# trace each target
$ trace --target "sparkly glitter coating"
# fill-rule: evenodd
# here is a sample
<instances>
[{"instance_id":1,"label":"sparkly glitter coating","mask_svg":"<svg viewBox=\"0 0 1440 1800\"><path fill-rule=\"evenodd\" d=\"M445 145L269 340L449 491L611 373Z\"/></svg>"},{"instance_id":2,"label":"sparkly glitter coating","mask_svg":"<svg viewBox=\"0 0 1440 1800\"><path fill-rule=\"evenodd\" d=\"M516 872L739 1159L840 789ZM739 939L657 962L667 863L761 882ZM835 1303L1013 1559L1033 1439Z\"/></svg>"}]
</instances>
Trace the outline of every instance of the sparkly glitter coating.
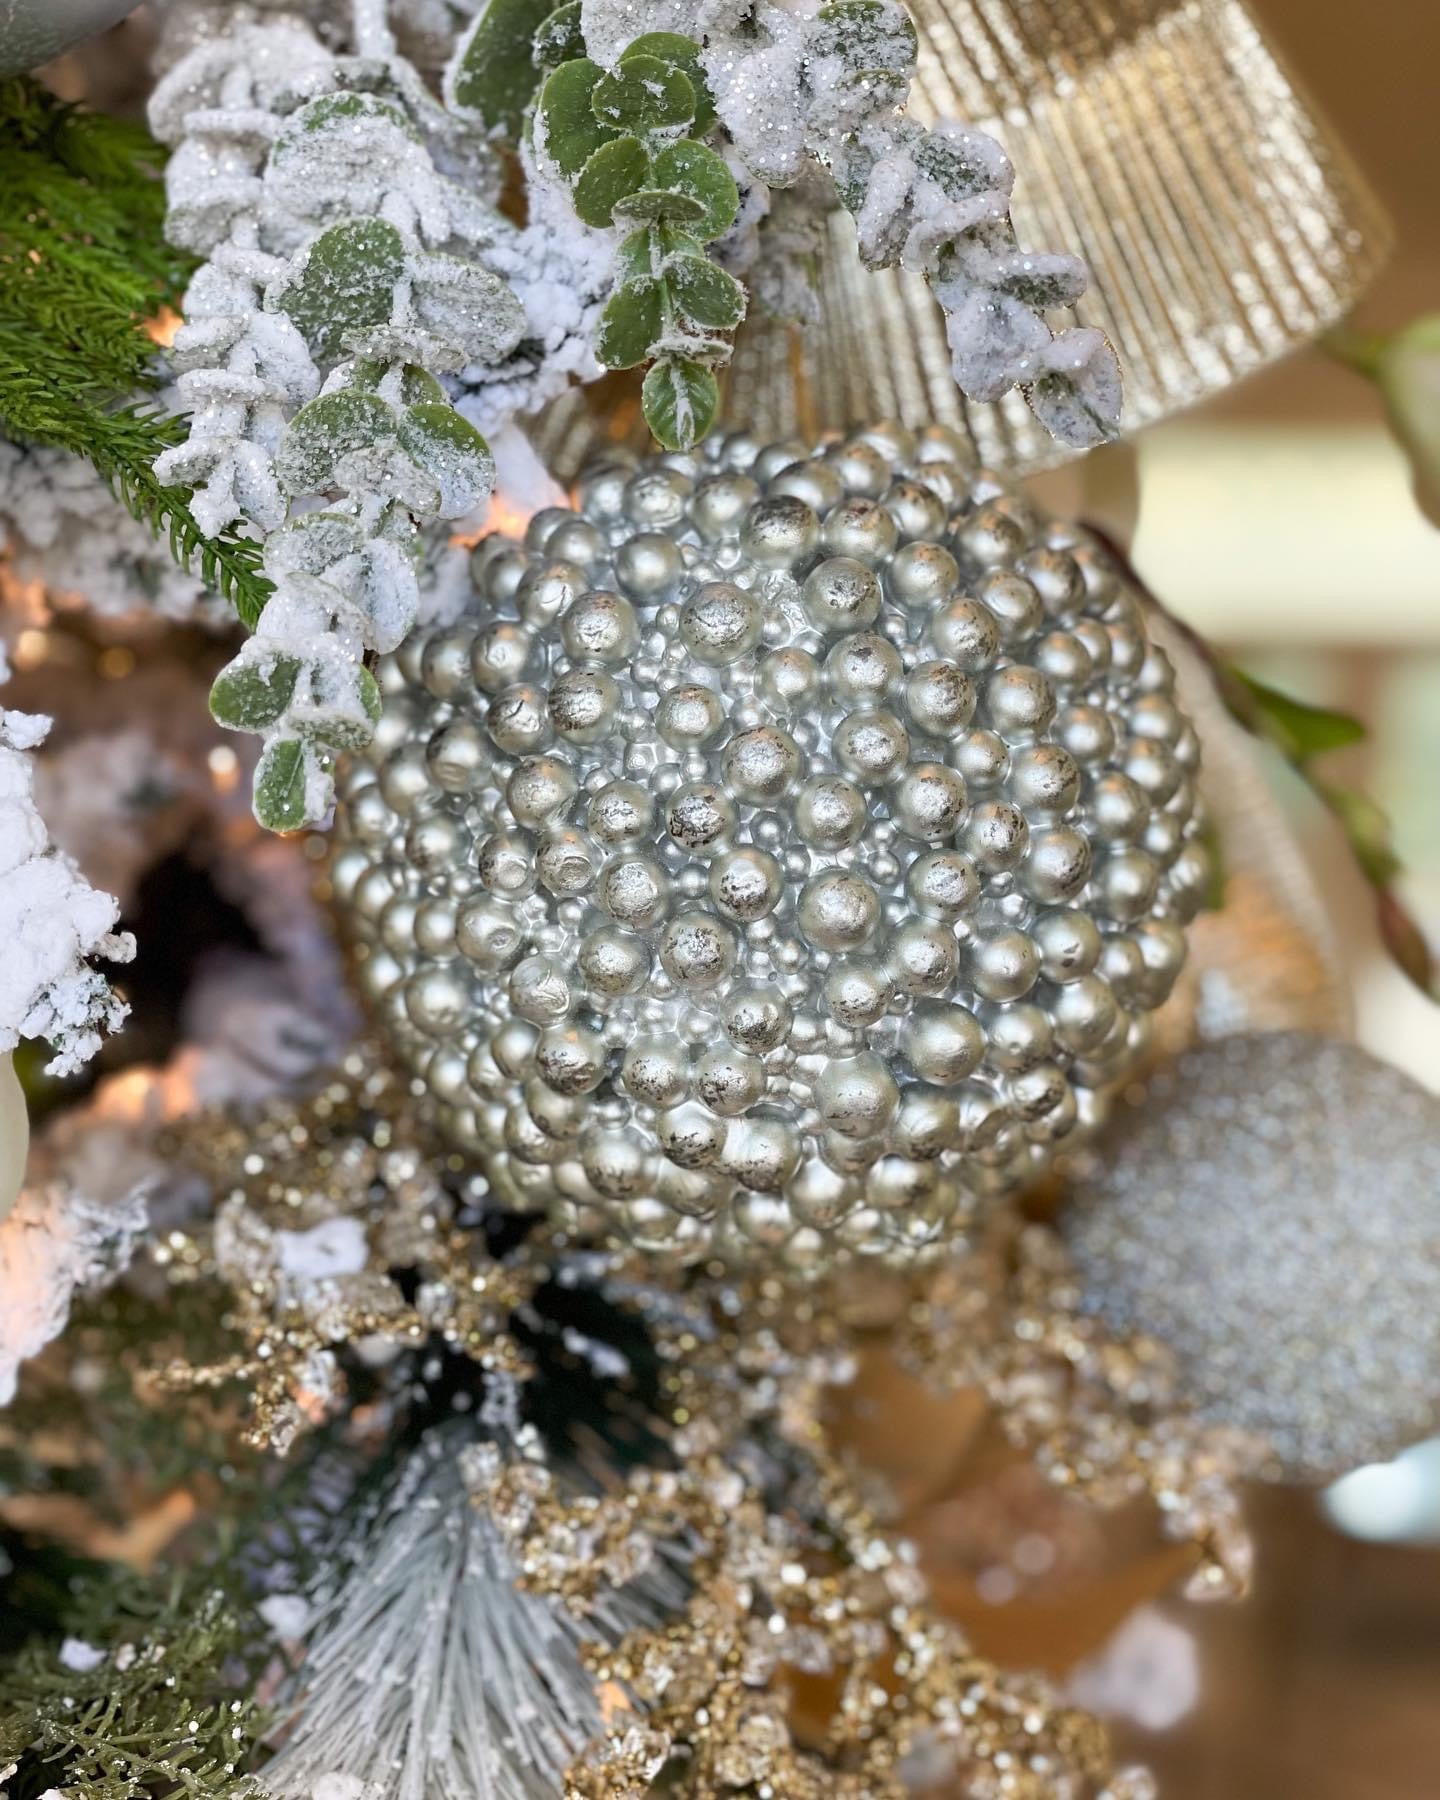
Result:
<instances>
[{"instance_id":1,"label":"sparkly glitter coating","mask_svg":"<svg viewBox=\"0 0 1440 1800\"><path fill-rule=\"evenodd\" d=\"M1297 1032L1225 1039L1188 1054L1152 1084L1140 1113L1078 1186L1063 1223L1093 1308L1119 1329L1142 1329L1166 1340L1177 1356L1182 1386L1200 1413L1268 1436L1288 1476L1317 1479L1390 1455L1433 1428L1440 1411L1440 1099L1354 1046Z\"/></svg>"},{"instance_id":2,"label":"sparkly glitter coating","mask_svg":"<svg viewBox=\"0 0 1440 1800\"><path fill-rule=\"evenodd\" d=\"M968 1224L981 1200L1036 1176L1143 1048L1146 1016L1170 991L1205 880L1194 781L1198 742L1174 700L1170 662L1148 643L1139 604L1098 550L984 473L966 469L956 434L875 427L815 453L734 434L698 455L592 465L578 483L578 513L552 508L532 520L524 547L492 538L477 553L477 614L412 641L382 672L387 708L375 748L343 778L331 878L365 989L397 1053L424 1081L456 1146L480 1159L501 1199L684 1257L758 1249L798 1270L821 1267L838 1249L899 1255L923 1250Z\"/></svg>"},{"instance_id":3,"label":"sparkly glitter coating","mask_svg":"<svg viewBox=\"0 0 1440 1800\"><path fill-rule=\"evenodd\" d=\"M236 1387L250 1397L249 1437L283 1450L301 1430L344 1420L363 1437L457 1375L476 1408L476 1437L460 1455L465 1487L526 1591L515 1602L562 1604L586 1630L644 1582L659 1611L585 1656L609 1728L568 1769L564 1800L642 1800L663 1765L673 1800L710 1800L722 1793L767 1800L906 1800L917 1757L972 1800L1154 1800L1144 1771L1113 1769L1103 1729L1035 1679L996 1669L938 1612L912 1548L875 1517L865 1479L831 1437L836 1391L854 1379L863 1337L847 1319L847 1276L805 1285L713 1264L676 1285L657 1282L649 1259L579 1248L541 1226L503 1250L475 1227L484 1182L426 1149L425 1107L369 1055L353 1055L308 1098L187 1119L170 1134L171 1153L207 1179L220 1203L215 1218L168 1234L151 1256L177 1293L201 1283L244 1349L226 1362L156 1371L170 1393ZM1075 1281L1056 1239L1000 1209L986 1250L888 1280L908 1295L898 1354L937 1388L983 1387L1007 1436L1064 1492L1107 1508L1151 1495L1167 1538L1195 1546L1190 1592L1201 1598L1243 1592L1250 1562L1233 1484L1253 1465L1250 1445L1175 1411L1168 1357L1157 1343L1119 1339L1076 1311ZM581 1343L604 1398L563 1373ZM347 1395L344 1372L364 1368L386 1400ZM364 1251L329 1263L297 1251L322 1239ZM593 1428L598 1417L618 1425L616 1465ZM536 1379L550 1436L527 1417ZM572 1298L546 1322L544 1294ZM522 1333L536 1361L515 1356ZM587 1336L561 1327L583 1315ZM427 1754L450 1754L436 1733Z\"/></svg>"}]
</instances>

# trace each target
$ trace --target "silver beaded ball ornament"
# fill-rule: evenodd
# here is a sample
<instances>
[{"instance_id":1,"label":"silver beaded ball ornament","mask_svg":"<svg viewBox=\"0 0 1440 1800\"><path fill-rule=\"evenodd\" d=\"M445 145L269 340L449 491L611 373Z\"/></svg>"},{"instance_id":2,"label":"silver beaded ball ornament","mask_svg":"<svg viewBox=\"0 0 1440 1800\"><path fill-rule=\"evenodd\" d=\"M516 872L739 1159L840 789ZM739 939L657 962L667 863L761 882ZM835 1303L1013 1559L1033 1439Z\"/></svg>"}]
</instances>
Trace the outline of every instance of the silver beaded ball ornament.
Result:
<instances>
[{"instance_id":1,"label":"silver beaded ball ornament","mask_svg":"<svg viewBox=\"0 0 1440 1800\"><path fill-rule=\"evenodd\" d=\"M1142 1109L1095 1153L1093 1170L1078 1182L1062 1222L1091 1306L1117 1326L1158 1336L1175 1350L1183 1383L1201 1415L1268 1436L1286 1478L1322 1480L1360 1464L1385 1459L1433 1429L1440 1418L1440 1098L1353 1045L1296 1032L1221 1039L1185 1055L1151 1083Z\"/></svg>"},{"instance_id":2,"label":"silver beaded ball ornament","mask_svg":"<svg viewBox=\"0 0 1440 1800\"><path fill-rule=\"evenodd\" d=\"M342 778L332 885L362 957L359 978L399 1054L425 1082L457 1147L478 1157L500 1198L679 1257L757 1252L795 1269L820 1269L841 1253L915 1254L963 1228L980 1202L1036 1176L1143 1048L1145 1016L1169 994L1206 881L1195 790L1197 739L1175 703L1171 665L1148 641L1139 600L1081 533L1049 523L991 474L970 469L956 433L877 427L816 449L731 434L696 455L602 462L581 475L575 508L541 511L520 543L491 537L476 551L474 614L416 637L384 667L385 714L372 752Z\"/></svg>"}]
</instances>

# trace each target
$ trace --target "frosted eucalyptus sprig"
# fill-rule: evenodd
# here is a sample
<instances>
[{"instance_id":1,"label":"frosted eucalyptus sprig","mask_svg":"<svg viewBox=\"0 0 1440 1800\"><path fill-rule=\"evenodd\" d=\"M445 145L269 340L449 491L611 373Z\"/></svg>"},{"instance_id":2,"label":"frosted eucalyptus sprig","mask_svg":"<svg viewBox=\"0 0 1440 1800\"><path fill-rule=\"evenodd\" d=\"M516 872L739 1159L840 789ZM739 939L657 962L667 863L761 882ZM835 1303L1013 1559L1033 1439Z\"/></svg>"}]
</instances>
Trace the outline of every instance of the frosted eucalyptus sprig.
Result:
<instances>
[{"instance_id":1,"label":"frosted eucalyptus sprig","mask_svg":"<svg viewBox=\"0 0 1440 1800\"><path fill-rule=\"evenodd\" d=\"M801 75L802 109L810 152L832 171L842 202L855 217L860 257L869 268L900 266L924 274L945 315L955 382L972 401L995 401L1017 386L1046 430L1071 447L1088 448L1117 435L1122 385L1116 356L1100 331L1079 327L1053 334L1043 314L1076 303L1087 287L1086 267L1075 255L1022 250L1009 213L1015 172L998 143L984 134L951 122L927 130L902 111L913 73L916 47L914 27L897 0L833 0L808 25Z\"/></svg>"},{"instance_id":2,"label":"frosted eucalyptus sprig","mask_svg":"<svg viewBox=\"0 0 1440 1800\"><path fill-rule=\"evenodd\" d=\"M655 32L631 41L609 72L586 56L566 60L550 74L541 91L535 121L535 148L569 184L576 215L591 228L617 227L627 232L617 250L614 290L600 317L594 348L602 365L617 370L649 364L642 388L642 408L653 435L669 449L687 450L708 433L719 407L717 369L730 360L729 334L745 314L745 290L736 279L707 256L705 246L728 231L740 208L737 184L721 155L700 140L715 122L714 104L699 64L699 44L675 33Z\"/></svg>"},{"instance_id":3,"label":"frosted eucalyptus sprig","mask_svg":"<svg viewBox=\"0 0 1440 1800\"><path fill-rule=\"evenodd\" d=\"M860 258L871 268L899 266L924 274L945 314L955 380L970 399L995 402L1017 386L1047 430L1071 447L1085 448L1117 434L1122 389L1115 354L1100 332L1076 327L1054 333L1043 315L1080 298L1088 277L1077 257L1021 249L1009 214L1014 172L1000 147L983 134L952 123L926 129L904 112L916 61L916 32L900 0L834 0L816 12L722 0L574 0L545 16L542 0L493 0L457 50L448 91L498 133L521 137L533 93L538 174L564 184L580 221L632 232L617 248L616 289L595 341L600 361L617 368L654 358L645 410L658 437L670 447L688 447L713 420L717 395L714 373L729 357L724 333L743 316L744 297L683 265L685 277L704 289L699 317L674 301L676 253L693 259L707 241L698 222L661 209L676 134L734 174L756 203L745 209L752 230L772 191L790 188L820 166L855 217ZM601 83L626 84L633 113L612 119L596 113L596 96L619 92ZM672 95L682 80L696 89L698 110L688 120ZM628 205L653 207L644 244ZM626 82L637 57L665 64ZM745 253L732 244L724 255L731 269L743 266ZM708 133L728 154L695 141Z\"/></svg>"},{"instance_id":4,"label":"frosted eucalyptus sprig","mask_svg":"<svg viewBox=\"0 0 1440 1800\"><path fill-rule=\"evenodd\" d=\"M507 356L524 334L524 310L507 285L482 265L477 252L504 225L486 197L441 172L464 161L466 127L431 98L415 71L395 54L380 8L361 2L356 11L357 56L336 56L293 20L241 26L196 48L155 90L151 128L176 147L167 174L171 239L207 257L186 294L186 320L173 346L181 394L193 410L190 440L162 458L164 476L200 484L193 505L217 524L243 516L264 539L263 567L274 588L251 638L215 683L211 707L220 723L265 739L255 779L255 813L269 828L292 829L321 819L330 804L335 753L368 741L380 703L365 657L397 647L414 621L417 588L414 560L418 522L464 516L491 492L494 465L483 437L455 411L437 377Z\"/></svg>"}]
</instances>

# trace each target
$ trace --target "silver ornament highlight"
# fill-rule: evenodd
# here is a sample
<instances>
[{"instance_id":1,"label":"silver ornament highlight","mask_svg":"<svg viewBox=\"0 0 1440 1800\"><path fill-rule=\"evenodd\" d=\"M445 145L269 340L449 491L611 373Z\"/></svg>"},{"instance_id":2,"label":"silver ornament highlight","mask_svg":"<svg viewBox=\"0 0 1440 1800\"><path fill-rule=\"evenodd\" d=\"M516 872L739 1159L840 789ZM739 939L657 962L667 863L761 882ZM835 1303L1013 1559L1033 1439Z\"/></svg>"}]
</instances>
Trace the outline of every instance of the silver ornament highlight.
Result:
<instances>
[{"instance_id":1,"label":"silver ornament highlight","mask_svg":"<svg viewBox=\"0 0 1440 1800\"><path fill-rule=\"evenodd\" d=\"M1079 1181L1061 1223L1092 1307L1121 1329L1149 1332L1174 1348L1189 1396L1203 1415L1268 1436L1287 1478L1320 1480L1393 1454L1433 1429L1440 1416L1440 1098L1355 1046L1300 1032L1223 1039L1189 1053L1155 1079L1136 1118L1103 1145L1093 1170Z\"/></svg>"},{"instance_id":2,"label":"silver ornament highlight","mask_svg":"<svg viewBox=\"0 0 1440 1800\"><path fill-rule=\"evenodd\" d=\"M1170 662L1148 642L1140 604L1099 550L966 461L957 434L880 426L814 449L731 434L696 456L604 462L581 475L576 507L537 514L522 545L492 537L477 550L474 615L416 638L381 669L386 707L374 750L343 774L332 871L337 902L361 958L359 978L400 1057L425 1081L457 1146L480 1160L500 1197L679 1257L752 1252L807 1270L848 1252L915 1255L964 1229L981 1203L1039 1174L1144 1047L1146 1015L1170 992L1206 879L1195 793L1197 738L1175 703Z\"/></svg>"}]
</instances>

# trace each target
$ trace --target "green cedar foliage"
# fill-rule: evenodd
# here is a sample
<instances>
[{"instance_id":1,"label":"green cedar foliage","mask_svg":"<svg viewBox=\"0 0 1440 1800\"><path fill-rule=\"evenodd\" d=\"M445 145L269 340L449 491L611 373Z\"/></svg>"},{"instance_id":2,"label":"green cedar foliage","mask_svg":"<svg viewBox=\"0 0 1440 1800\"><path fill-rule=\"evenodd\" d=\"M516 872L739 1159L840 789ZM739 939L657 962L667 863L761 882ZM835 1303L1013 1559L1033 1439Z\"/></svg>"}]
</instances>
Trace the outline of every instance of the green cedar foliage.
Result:
<instances>
[{"instance_id":1,"label":"green cedar foliage","mask_svg":"<svg viewBox=\"0 0 1440 1800\"><path fill-rule=\"evenodd\" d=\"M0 80L0 433L18 442L59 448L89 460L133 516L167 538L176 561L225 594L248 624L258 618L270 585L259 572L259 545L229 533L213 540L202 533L189 508L187 489L163 486L152 472L155 457L185 437L185 423L138 396L154 389L153 346L141 327L163 305L177 306L192 262L163 241L164 190L156 175L164 156L139 126L63 103L28 77Z\"/></svg>"},{"instance_id":2,"label":"green cedar foliage","mask_svg":"<svg viewBox=\"0 0 1440 1800\"><path fill-rule=\"evenodd\" d=\"M63 1659L53 1637L35 1637L0 1669L0 1766L18 1765L8 1787L13 1800L24 1800L56 1787L73 1800L248 1800L260 1790L247 1770L262 1724L250 1696L273 1644L248 1603L230 1596L203 1572L154 1581L124 1570L95 1565L87 1576L73 1581L62 1627L83 1648Z\"/></svg>"}]
</instances>

